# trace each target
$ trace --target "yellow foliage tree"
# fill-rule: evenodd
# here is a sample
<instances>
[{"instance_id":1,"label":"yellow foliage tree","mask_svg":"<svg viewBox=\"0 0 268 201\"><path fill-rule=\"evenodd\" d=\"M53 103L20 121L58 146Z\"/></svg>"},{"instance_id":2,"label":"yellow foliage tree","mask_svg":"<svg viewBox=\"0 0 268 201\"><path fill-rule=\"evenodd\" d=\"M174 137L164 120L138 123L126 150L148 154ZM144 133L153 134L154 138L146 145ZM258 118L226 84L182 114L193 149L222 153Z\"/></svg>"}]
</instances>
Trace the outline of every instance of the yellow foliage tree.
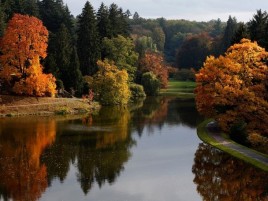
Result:
<instances>
[{"instance_id":1,"label":"yellow foliage tree","mask_svg":"<svg viewBox=\"0 0 268 201\"><path fill-rule=\"evenodd\" d=\"M94 76L93 79L93 87L95 95L95 97L99 100L101 104L105 105L126 104L128 103L130 96L130 90L128 84L128 73L123 69L124 70L119 70L115 65L111 63L107 60L101 61L99 60L97 63L99 70Z\"/></svg>"},{"instance_id":2,"label":"yellow foliage tree","mask_svg":"<svg viewBox=\"0 0 268 201\"><path fill-rule=\"evenodd\" d=\"M217 58L212 56L208 57L204 65L196 76L197 87L196 90L196 99L197 109L203 114L209 117L214 117L219 123L223 130L229 132L232 127L238 124L242 123L246 125L246 129L249 139L251 135L259 135L268 136L268 113L267 90L266 85L268 68L266 62L268 58L268 53L255 42L252 42L247 39L242 39L240 43L232 46L228 49L224 56Z\"/></svg>"},{"instance_id":3,"label":"yellow foliage tree","mask_svg":"<svg viewBox=\"0 0 268 201\"><path fill-rule=\"evenodd\" d=\"M2 54L0 57L1 66L0 71L0 77L8 87L12 88L15 93L28 95L41 96L48 95L53 97L56 92L55 78L50 74L47 75L42 73L42 67L40 63L40 58L44 59L47 55L46 51L48 38L48 31L41 21L35 17L31 17L27 15L15 14L11 20L8 23L7 29L0 43Z\"/></svg>"}]
</instances>

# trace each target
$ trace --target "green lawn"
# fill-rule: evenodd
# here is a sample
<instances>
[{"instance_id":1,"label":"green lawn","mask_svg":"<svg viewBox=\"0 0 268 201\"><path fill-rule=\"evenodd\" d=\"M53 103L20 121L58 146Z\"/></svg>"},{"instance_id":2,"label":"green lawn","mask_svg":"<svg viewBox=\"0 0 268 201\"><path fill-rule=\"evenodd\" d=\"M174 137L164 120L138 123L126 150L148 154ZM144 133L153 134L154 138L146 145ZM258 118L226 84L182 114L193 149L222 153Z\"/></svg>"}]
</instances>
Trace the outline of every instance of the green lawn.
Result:
<instances>
[{"instance_id":1,"label":"green lawn","mask_svg":"<svg viewBox=\"0 0 268 201\"><path fill-rule=\"evenodd\" d=\"M167 89L161 89L160 94L160 95L175 96L186 97L193 98L194 96L194 92L193 94L196 84L195 82L187 81L180 81L170 80L168 84L168 85Z\"/></svg>"}]
</instances>

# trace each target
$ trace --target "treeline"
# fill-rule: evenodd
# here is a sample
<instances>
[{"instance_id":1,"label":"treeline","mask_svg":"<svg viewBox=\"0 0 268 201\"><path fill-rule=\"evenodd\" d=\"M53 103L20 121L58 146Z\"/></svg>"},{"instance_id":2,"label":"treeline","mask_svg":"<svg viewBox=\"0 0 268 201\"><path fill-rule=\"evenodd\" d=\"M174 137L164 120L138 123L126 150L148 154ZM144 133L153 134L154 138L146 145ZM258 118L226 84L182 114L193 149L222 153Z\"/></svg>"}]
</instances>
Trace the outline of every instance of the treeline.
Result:
<instances>
[{"instance_id":1,"label":"treeline","mask_svg":"<svg viewBox=\"0 0 268 201\"><path fill-rule=\"evenodd\" d=\"M15 13L34 16L40 19L49 32L49 36L47 52L47 57L40 60L45 73L52 73L56 80L58 92L64 90L77 95L87 94L89 90L98 91L96 95L99 99L113 96L120 97L119 94L111 94L107 96L102 94L120 85L124 88L126 83L118 83L126 80L128 87L124 93L133 96L144 96L143 88L135 84L142 84L147 95L155 95L160 87L167 87L168 72L175 74L176 70L168 66L178 67L181 78L194 79L193 73L188 69L193 68L199 70L208 55L213 55L217 56L223 54L229 46L243 38L249 38L257 41L262 47L268 48L267 13L258 10L251 21L245 24L237 22L236 18L230 16L226 24L219 19L206 22L199 22L183 20L167 20L163 18L155 19L143 19L137 12L132 15L129 11L125 11L114 3L108 6L102 3L96 11L90 3L86 2L80 15L74 17L62 0L20 0L2 0L0 4L0 35L3 36L7 23ZM108 90L102 83L114 83ZM100 80L101 75L108 75L106 80ZM122 75L125 75L119 80L114 80ZM120 72L124 70L127 74ZM116 67L119 71L114 70ZM96 83L100 83L97 87Z\"/></svg>"},{"instance_id":2,"label":"treeline","mask_svg":"<svg viewBox=\"0 0 268 201\"><path fill-rule=\"evenodd\" d=\"M12 0L2 0L0 6L0 33L3 37L7 23L12 17L16 13L34 16L40 19L49 32L49 39L47 53L47 57L42 61L45 73L51 73L57 78L57 87L63 87L69 91L75 91L79 94L83 94L83 83L82 76L89 75L93 75L97 70L97 60L104 58L107 54L102 44L104 38L110 39L119 35L126 37L129 36L129 29L127 12L125 12L115 4L112 4L108 7L102 3L96 13L90 3L86 2L81 14L75 18L70 12L67 5L66 6L62 0L44 0L40 1L32 0L24 0L20 1Z\"/></svg>"},{"instance_id":3,"label":"treeline","mask_svg":"<svg viewBox=\"0 0 268 201\"><path fill-rule=\"evenodd\" d=\"M138 13L135 13L131 21L132 33L135 39L137 37L137 43L151 43L152 48L156 48L164 53L166 61L178 68L184 68L188 69L192 68L199 69L202 65L208 55L220 56L233 44L239 42L243 38L247 38L258 42L258 44L267 49L268 47L268 20L267 11L257 10L257 12L250 21L246 23L238 22L235 17L229 16L228 22L223 22L219 19L206 22L201 22L182 20L168 20L161 18L153 20L140 17Z\"/></svg>"}]
</instances>

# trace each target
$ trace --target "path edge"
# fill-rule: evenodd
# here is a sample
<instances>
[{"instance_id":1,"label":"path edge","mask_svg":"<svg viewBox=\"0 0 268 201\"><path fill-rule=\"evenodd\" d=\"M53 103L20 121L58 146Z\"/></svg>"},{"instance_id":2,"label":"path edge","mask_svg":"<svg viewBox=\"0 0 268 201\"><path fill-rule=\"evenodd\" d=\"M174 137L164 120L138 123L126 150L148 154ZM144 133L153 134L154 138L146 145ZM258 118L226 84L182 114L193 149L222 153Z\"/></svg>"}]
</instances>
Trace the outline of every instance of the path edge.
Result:
<instances>
[{"instance_id":1,"label":"path edge","mask_svg":"<svg viewBox=\"0 0 268 201\"><path fill-rule=\"evenodd\" d=\"M200 140L210 145L227 153L233 156L234 157L244 161L244 162L249 163L254 166L268 172L268 166L258 161L253 158L246 156L237 151L225 146L221 144L208 133L210 132L207 132L207 124L213 121L213 119L207 119L197 126L197 134ZM227 140L225 136L225 140L231 143L234 143L238 145L246 148L257 154L263 155L265 155L261 153L237 143L229 139L228 138ZM223 136L224 134L225 133L220 134Z\"/></svg>"}]
</instances>

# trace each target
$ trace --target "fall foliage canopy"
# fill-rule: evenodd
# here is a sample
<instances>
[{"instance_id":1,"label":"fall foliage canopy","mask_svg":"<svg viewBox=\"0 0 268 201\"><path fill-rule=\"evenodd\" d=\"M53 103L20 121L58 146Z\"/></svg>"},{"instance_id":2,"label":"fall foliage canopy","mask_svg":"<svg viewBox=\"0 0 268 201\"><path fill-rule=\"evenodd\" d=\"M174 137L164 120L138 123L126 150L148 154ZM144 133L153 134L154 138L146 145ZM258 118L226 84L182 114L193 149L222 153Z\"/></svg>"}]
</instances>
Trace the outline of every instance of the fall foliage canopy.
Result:
<instances>
[{"instance_id":1,"label":"fall foliage canopy","mask_svg":"<svg viewBox=\"0 0 268 201\"><path fill-rule=\"evenodd\" d=\"M40 59L44 59L47 55L46 50L47 49L48 33L47 29L43 25L42 21L34 17L31 17L27 15L15 14L13 18L9 22L5 33L0 42L2 54L0 57L1 66L0 71L0 78L3 79L4 83L14 90L13 92L21 94L39 96L49 95L53 96L55 93L55 78L51 74L47 75L42 73L42 67L40 63Z\"/></svg>"},{"instance_id":2,"label":"fall foliage canopy","mask_svg":"<svg viewBox=\"0 0 268 201\"><path fill-rule=\"evenodd\" d=\"M209 117L214 117L219 123L223 130L229 132L232 127L242 122L246 127L247 134L249 139L255 136L268 136L268 114L267 89L265 84L267 80L267 72L268 68L266 62L268 58L268 53L255 42L252 42L247 39L242 39L240 43L232 46L228 49L224 56L217 58L212 56L208 57L203 67L196 76L197 85L196 92L196 102L199 112Z\"/></svg>"},{"instance_id":3,"label":"fall foliage canopy","mask_svg":"<svg viewBox=\"0 0 268 201\"><path fill-rule=\"evenodd\" d=\"M99 103L106 105L125 104L129 101L130 95L130 90L128 84L128 74L126 70L120 70L113 64L111 64L108 60L100 61L100 59L97 63L99 68L99 70L93 77L93 89L97 99L101 102Z\"/></svg>"},{"instance_id":4,"label":"fall foliage canopy","mask_svg":"<svg viewBox=\"0 0 268 201\"><path fill-rule=\"evenodd\" d=\"M141 61L140 63L142 72L151 72L156 75L159 80L160 80L162 89L163 88L166 88L168 83L168 67L165 65L163 56L160 54L159 53L147 52L144 57Z\"/></svg>"}]
</instances>

